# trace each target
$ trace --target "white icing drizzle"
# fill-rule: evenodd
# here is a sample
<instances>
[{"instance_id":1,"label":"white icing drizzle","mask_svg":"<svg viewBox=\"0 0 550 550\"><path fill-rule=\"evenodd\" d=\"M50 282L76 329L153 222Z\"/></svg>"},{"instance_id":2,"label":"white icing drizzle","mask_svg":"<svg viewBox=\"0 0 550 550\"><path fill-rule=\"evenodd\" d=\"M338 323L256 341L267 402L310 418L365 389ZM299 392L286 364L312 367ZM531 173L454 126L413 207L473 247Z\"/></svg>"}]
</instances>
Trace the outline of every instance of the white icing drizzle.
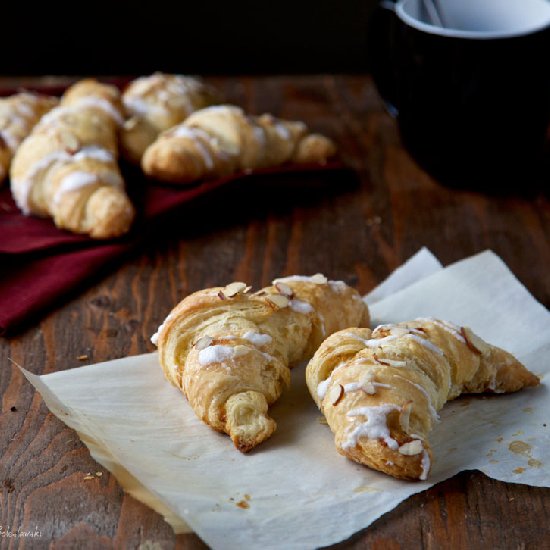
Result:
<instances>
[{"instance_id":1,"label":"white icing drizzle","mask_svg":"<svg viewBox=\"0 0 550 550\"><path fill-rule=\"evenodd\" d=\"M347 284L343 281L329 281L328 283L331 288L334 292L340 293L345 291L347 287Z\"/></svg>"},{"instance_id":2,"label":"white icing drizzle","mask_svg":"<svg viewBox=\"0 0 550 550\"><path fill-rule=\"evenodd\" d=\"M62 178L56 191L53 197L53 203L56 207L60 202L63 195L67 193L83 187L98 183L98 175L89 172L81 171L75 171Z\"/></svg>"},{"instance_id":3,"label":"white icing drizzle","mask_svg":"<svg viewBox=\"0 0 550 550\"><path fill-rule=\"evenodd\" d=\"M273 127L275 131L279 136L281 139L285 140L289 140L291 136L291 134L288 128L281 123L277 121L274 121Z\"/></svg>"},{"instance_id":4,"label":"white icing drizzle","mask_svg":"<svg viewBox=\"0 0 550 550\"><path fill-rule=\"evenodd\" d=\"M195 129L182 125L178 125L170 134L170 136L178 137L182 137L190 139L196 147L204 161L205 165L208 170L212 170L214 166L214 161L210 152L208 148L204 145Z\"/></svg>"},{"instance_id":5,"label":"white icing drizzle","mask_svg":"<svg viewBox=\"0 0 550 550\"><path fill-rule=\"evenodd\" d=\"M425 338L418 336L415 334L410 334L410 333L404 336L410 338L422 345L433 352L441 356L445 356L444 355L443 351L437 346L430 341Z\"/></svg>"},{"instance_id":6,"label":"white icing drizzle","mask_svg":"<svg viewBox=\"0 0 550 550\"><path fill-rule=\"evenodd\" d=\"M75 101L69 108L74 107L74 109L81 108L87 108L91 107L100 109L112 118L118 125L122 126L124 121L121 115L117 109L108 101L102 98L91 96L83 97Z\"/></svg>"},{"instance_id":7,"label":"white icing drizzle","mask_svg":"<svg viewBox=\"0 0 550 550\"><path fill-rule=\"evenodd\" d=\"M317 316L319 320L320 324L321 331L323 336L326 336L326 332L325 321L324 316L318 312L317 311Z\"/></svg>"},{"instance_id":8,"label":"white icing drizzle","mask_svg":"<svg viewBox=\"0 0 550 550\"><path fill-rule=\"evenodd\" d=\"M253 128L253 132L256 139L260 144L261 148L265 149L265 148L267 144L267 140L265 132L262 126L254 125Z\"/></svg>"},{"instance_id":9,"label":"white icing drizzle","mask_svg":"<svg viewBox=\"0 0 550 550\"><path fill-rule=\"evenodd\" d=\"M12 133L8 127L0 132L0 136L1 136L12 153L14 154L20 144L20 140L15 137Z\"/></svg>"},{"instance_id":10,"label":"white icing drizzle","mask_svg":"<svg viewBox=\"0 0 550 550\"><path fill-rule=\"evenodd\" d=\"M352 448L356 446L359 438L364 437L371 439L382 439L390 449L395 450L399 448L398 442L391 437L389 428L387 424L387 415L391 412L401 410L398 406L391 404L383 404L385 405L359 407L348 411L346 416L350 418L359 417L366 417L367 420L354 427L347 428L347 438L342 445L343 450Z\"/></svg>"},{"instance_id":11,"label":"white icing drizzle","mask_svg":"<svg viewBox=\"0 0 550 550\"><path fill-rule=\"evenodd\" d=\"M437 319L433 318L419 318L415 321L422 322L428 322L432 323L441 328L453 336L462 343L466 345L466 341L460 332L460 327L450 322Z\"/></svg>"},{"instance_id":12,"label":"white icing drizzle","mask_svg":"<svg viewBox=\"0 0 550 550\"><path fill-rule=\"evenodd\" d=\"M274 285L280 282L282 283L293 282L308 282L318 284L327 284L325 283L321 283L319 279L314 278L314 276L293 275L289 276L275 279L271 282Z\"/></svg>"},{"instance_id":13,"label":"white icing drizzle","mask_svg":"<svg viewBox=\"0 0 550 550\"><path fill-rule=\"evenodd\" d=\"M204 366L213 363L219 363L234 357L235 351L234 347L230 346L220 345L212 345L214 346L209 346L200 351L198 358L200 364Z\"/></svg>"},{"instance_id":14,"label":"white icing drizzle","mask_svg":"<svg viewBox=\"0 0 550 550\"><path fill-rule=\"evenodd\" d=\"M139 97L125 95L123 98L123 103L126 109L133 115L145 115L152 109L152 105L143 99Z\"/></svg>"},{"instance_id":15,"label":"white icing drizzle","mask_svg":"<svg viewBox=\"0 0 550 550\"><path fill-rule=\"evenodd\" d=\"M157 346L160 333L161 333L166 325L173 317L173 313L171 312L165 319L162 324L158 327L157 331L151 336L151 342L156 346Z\"/></svg>"},{"instance_id":16,"label":"white icing drizzle","mask_svg":"<svg viewBox=\"0 0 550 550\"><path fill-rule=\"evenodd\" d=\"M328 378L318 384L317 390L317 394L320 400L323 400L325 396L329 386L332 380L332 376L329 376Z\"/></svg>"},{"instance_id":17,"label":"white icing drizzle","mask_svg":"<svg viewBox=\"0 0 550 550\"><path fill-rule=\"evenodd\" d=\"M242 337L255 345L259 346L266 345L272 342L272 338L270 335L258 332L252 331L247 331Z\"/></svg>"},{"instance_id":18,"label":"white icing drizzle","mask_svg":"<svg viewBox=\"0 0 550 550\"><path fill-rule=\"evenodd\" d=\"M291 300L290 299L289 305L292 310L298 313L306 314L314 311L314 308L307 302L295 299Z\"/></svg>"},{"instance_id":19,"label":"white icing drizzle","mask_svg":"<svg viewBox=\"0 0 550 550\"><path fill-rule=\"evenodd\" d=\"M75 153L72 157L73 161L78 161L86 159L90 159L105 163L114 162L114 158L113 154L106 149L102 147L92 145L84 147Z\"/></svg>"},{"instance_id":20,"label":"white icing drizzle","mask_svg":"<svg viewBox=\"0 0 550 550\"><path fill-rule=\"evenodd\" d=\"M426 480L430 469L431 463L430 458L428 452L424 449L421 461L422 473L421 471L420 480L423 480L422 481Z\"/></svg>"},{"instance_id":21,"label":"white icing drizzle","mask_svg":"<svg viewBox=\"0 0 550 550\"><path fill-rule=\"evenodd\" d=\"M22 117L26 119L34 118L35 114L35 110L29 105L23 101L18 101L20 102L15 103L14 107L18 114Z\"/></svg>"}]
</instances>

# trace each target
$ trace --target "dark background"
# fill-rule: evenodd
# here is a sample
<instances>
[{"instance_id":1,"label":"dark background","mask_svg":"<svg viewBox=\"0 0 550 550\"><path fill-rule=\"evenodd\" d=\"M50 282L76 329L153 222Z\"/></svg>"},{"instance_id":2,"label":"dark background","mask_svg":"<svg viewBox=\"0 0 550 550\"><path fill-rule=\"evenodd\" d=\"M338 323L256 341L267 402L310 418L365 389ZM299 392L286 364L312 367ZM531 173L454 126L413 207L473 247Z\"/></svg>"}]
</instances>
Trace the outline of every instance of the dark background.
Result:
<instances>
[{"instance_id":1,"label":"dark background","mask_svg":"<svg viewBox=\"0 0 550 550\"><path fill-rule=\"evenodd\" d=\"M377 0L258 1L150 0L146 2L123 0L90 0L68 3L42 1L35 4L20 1L6 0L2 7L1 39L4 51L0 63L0 75L65 74L143 74L157 70L195 74L333 73L366 72L366 26Z\"/></svg>"}]
</instances>

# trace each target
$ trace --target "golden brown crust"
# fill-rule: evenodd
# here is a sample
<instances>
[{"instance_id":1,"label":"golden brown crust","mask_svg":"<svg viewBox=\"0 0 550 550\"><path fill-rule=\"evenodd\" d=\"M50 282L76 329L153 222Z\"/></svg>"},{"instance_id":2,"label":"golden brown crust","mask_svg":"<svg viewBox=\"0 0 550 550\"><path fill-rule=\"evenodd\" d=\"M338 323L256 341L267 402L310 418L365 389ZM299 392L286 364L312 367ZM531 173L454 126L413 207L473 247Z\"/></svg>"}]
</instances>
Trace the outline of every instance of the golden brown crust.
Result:
<instances>
[{"instance_id":1,"label":"golden brown crust","mask_svg":"<svg viewBox=\"0 0 550 550\"><path fill-rule=\"evenodd\" d=\"M329 139L318 134L309 134L303 122L281 120L267 114L256 116L247 115L239 107L228 105L219 105L196 111L181 124L161 134L156 141L147 148L142 159L142 167L145 173L157 179L173 183L188 183L205 178L219 177L235 172L275 166L288 162L305 163L323 163L337 152L334 143Z\"/></svg>"},{"instance_id":2,"label":"golden brown crust","mask_svg":"<svg viewBox=\"0 0 550 550\"><path fill-rule=\"evenodd\" d=\"M333 431L338 452L357 462L401 479L426 479L430 469L432 453L427 437L438 417L437 413L446 402L465 392L472 393L487 392L504 393L539 384L539 379L510 354L483 341L469 329L436 319L419 319L414 321L378 327L373 333L368 329L347 329L333 334L321 345L306 368L306 379L309 390Z\"/></svg>"},{"instance_id":3,"label":"golden brown crust","mask_svg":"<svg viewBox=\"0 0 550 550\"><path fill-rule=\"evenodd\" d=\"M268 407L278 399L282 391L290 382L290 366L310 356L326 335L345 326L368 324L368 309L356 291L341 282L330 282L320 275L313 278L282 279L256 293L249 293L246 286L242 283L203 290L190 295L176 306L159 329L158 336L159 357L165 376L185 394L197 416L216 430L229 434L238 450L246 452L270 436L275 429L275 423L268 415Z\"/></svg>"},{"instance_id":4,"label":"golden brown crust","mask_svg":"<svg viewBox=\"0 0 550 550\"><path fill-rule=\"evenodd\" d=\"M120 96L117 88L89 79L75 83L66 91L59 106L43 117L20 147L14 159L11 171L11 188L15 201L24 213L52 217L58 227L97 238L109 238L118 236L128 231L134 217L134 209L124 190L124 184L117 164L117 128L122 122Z\"/></svg>"},{"instance_id":5,"label":"golden brown crust","mask_svg":"<svg viewBox=\"0 0 550 550\"><path fill-rule=\"evenodd\" d=\"M138 78L131 82L124 92L122 98L127 119L120 133L122 154L128 160L134 163L139 164L146 149L158 136L162 132L182 122L194 111L219 102L220 98L219 92L199 79L180 75L155 73L152 75Z\"/></svg>"}]
</instances>

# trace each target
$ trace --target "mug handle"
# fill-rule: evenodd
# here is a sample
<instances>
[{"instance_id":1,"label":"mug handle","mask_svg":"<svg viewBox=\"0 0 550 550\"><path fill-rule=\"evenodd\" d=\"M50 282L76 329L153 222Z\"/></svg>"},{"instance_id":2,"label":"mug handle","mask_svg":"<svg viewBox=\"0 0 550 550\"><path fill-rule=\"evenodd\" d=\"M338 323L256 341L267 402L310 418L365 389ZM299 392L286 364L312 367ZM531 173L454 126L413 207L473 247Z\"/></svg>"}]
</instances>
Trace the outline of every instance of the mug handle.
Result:
<instances>
[{"instance_id":1,"label":"mug handle","mask_svg":"<svg viewBox=\"0 0 550 550\"><path fill-rule=\"evenodd\" d=\"M396 117L399 111L398 98L398 75L396 54L398 50L397 46L398 18L396 14L396 1L384 0L378 4L371 17L368 28L367 46L368 50L369 68L375 84L387 110L392 116Z\"/></svg>"}]
</instances>

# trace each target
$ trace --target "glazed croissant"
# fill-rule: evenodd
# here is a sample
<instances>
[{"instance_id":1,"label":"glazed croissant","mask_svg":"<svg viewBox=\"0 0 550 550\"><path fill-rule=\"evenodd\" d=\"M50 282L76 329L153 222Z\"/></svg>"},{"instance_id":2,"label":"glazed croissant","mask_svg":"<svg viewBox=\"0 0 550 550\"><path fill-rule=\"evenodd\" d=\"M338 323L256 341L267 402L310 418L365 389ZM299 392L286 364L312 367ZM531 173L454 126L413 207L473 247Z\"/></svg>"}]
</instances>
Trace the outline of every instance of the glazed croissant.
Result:
<instances>
[{"instance_id":1,"label":"glazed croissant","mask_svg":"<svg viewBox=\"0 0 550 550\"><path fill-rule=\"evenodd\" d=\"M126 113L128 118L121 130L121 147L124 157L134 163L139 164L145 150L157 137L161 132L168 129L185 120L192 112L218 102L220 98L219 94L214 88L195 78L178 75L155 73L153 75L137 78L130 83L124 92L122 98Z\"/></svg>"},{"instance_id":2,"label":"glazed croissant","mask_svg":"<svg viewBox=\"0 0 550 550\"><path fill-rule=\"evenodd\" d=\"M32 129L42 116L58 104L58 99L54 97L24 92L0 99L0 184L7 177L13 156L21 143L30 133Z\"/></svg>"},{"instance_id":3,"label":"glazed croissant","mask_svg":"<svg viewBox=\"0 0 550 550\"><path fill-rule=\"evenodd\" d=\"M214 429L228 434L241 452L247 452L270 436L276 428L276 422L268 416L268 407L277 400L290 381L290 366L311 356L326 336L344 327L368 325L368 309L357 292L340 281L329 281L319 274L312 277L297 276L275 280L274 285L252 294L244 283L233 283L225 287L206 289L190 295L176 306L152 338L153 343L158 344L160 363L167 379L182 390L198 417Z\"/></svg>"},{"instance_id":4,"label":"glazed croissant","mask_svg":"<svg viewBox=\"0 0 550 550\"><path fill-rule=\"evenodd\" d=\"M247 115L237 106L221 105L206 108L195 112L181 124L161 134L155 142L146 150L142 160L142 167L145 173L159 180L175 183L189 183L204 178L224 176L239 171L276 166L290 161L298 163L324 162L335 153L335 146L331 140L319 134L311 134L304 123L277 119L267 114L256 116Z\"/></svg>"},{"instance_id":5,"label":"glazed croissant","mask_svg":"<svg viewBox=\"0 0 550 550\"><path fill-rule=\"evenodd\" d=\"M87 234L95 238L108 238L120 235L128 231L134 216L134 209L124 190L124 184L117 163L117 128L122 122L119 93L116 88L90 80L84 80L75 84L66 91L59 106L45 115L18 149L11 168L11 190L17 205L25 214L52 217L57 226L74 232Z\"/></svg>"},{"instance_id":6,"label":"glazed croissant","mask_svg":"<svg viewBox=\"0 0 550 550\"><path fill-rule=\"evenodd\" d=\"M309 390L333 431L338 452L355 461L398 478L425 480L431 468L432 453L427 437L444 403L463 393L478 393L485 392L504 393L539 384L539 380L508 352L486 343L469 329L436 319L419 319L392 325L381 325L372 332L368 329L347 329L336 333L325 340L306 367L306 379Z\"/></svg>"}]
</instances>

